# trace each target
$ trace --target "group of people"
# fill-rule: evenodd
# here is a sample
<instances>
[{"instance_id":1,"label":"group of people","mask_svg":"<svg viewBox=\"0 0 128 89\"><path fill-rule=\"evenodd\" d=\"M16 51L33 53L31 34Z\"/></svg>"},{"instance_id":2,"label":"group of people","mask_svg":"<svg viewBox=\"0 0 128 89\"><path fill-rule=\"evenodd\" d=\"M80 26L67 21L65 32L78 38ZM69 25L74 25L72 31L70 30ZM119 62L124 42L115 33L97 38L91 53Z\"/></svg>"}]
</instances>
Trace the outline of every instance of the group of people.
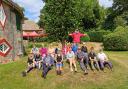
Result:
<instances>
[{"instance_id":1,"label":"group of people","mask_svg":"<svg viewBox=\"0 0 128 89\"><path fill-rule=\"evenodd\" d=\"M69 65L69 70L72 72L77 72L78 70L76 62L78 62L80 66L84 73L84 75L86 75L88 74L88 70L90 69L94 71L95 69L99 71L100 70L104 71L104 68L107 66L111 71L112 69L112 64L108 59L108 58L105 53L104 53L102 49L100 49L98 54L95 53L94 48L95 47L91 47L89 53L87 48L84 44L82 47L77 46L79 45L75 43L69 45L65 45L62 49L57 48L53 48L55 49L48 47L50 48L45 48L45 47L38 49L38 48L34 46L32 49L30 54L29 54L27 63L28 65L27 69L23 72L22 71L23 76L27 76L25 75L31 71L31 70L35 68L42 69L42 77L45 78L46 78L47 73L51 70L54 65L56 68L56 73L57 75L61 75L63 71L64 64L65 60Z\"/></svg>"}]
</instances>

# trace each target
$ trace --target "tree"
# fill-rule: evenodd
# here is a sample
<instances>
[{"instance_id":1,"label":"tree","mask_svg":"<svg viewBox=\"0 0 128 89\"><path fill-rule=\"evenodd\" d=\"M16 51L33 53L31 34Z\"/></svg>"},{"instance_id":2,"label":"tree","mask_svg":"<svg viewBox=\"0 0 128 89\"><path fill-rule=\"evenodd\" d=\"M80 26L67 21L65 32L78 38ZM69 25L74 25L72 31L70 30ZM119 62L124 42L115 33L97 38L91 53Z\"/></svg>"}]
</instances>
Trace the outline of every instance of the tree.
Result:
<instances>
[{"instance_id":1,"label":"tree","mask_svg":"<svg viewBox=\"0 0 128 89\"><path fill-rule=\"evenodd\" d=\"M105 16L107 17L103 25L103 26L105 29L109 29L113 30L118 26L124 26L128 25L128 1L126 0L113 0L113 6L108 9L108 14Z\"/></svg>"},{"instance_id":2,"label":"tree","mask_svg":"<svg viewBox=\"0 0 128 89\"><path fill-rule=\"evenodd\" d=\"M113 2L114 2L112 7L114 11L119 12L117 13L121 13L127 11L128 11L128 1L126 0L113 0Z\"/></svg>"},{"instance_id":3,"label":"tree","mask_svg":"<svg viewBox=\"0 0 128 89\"><path fill-rule=\"evenodd\" d=\"M41 14L39 23L40 25L43 24L46 31L47 34L48 32L48 38L52 41L59 41L63 44L62 45L66 44L64 42L67 37L69 33L70 32L77 28L78 27L78 23L76 19L77 19L77 15L76 11L77 12L75 8L77 1L78 0L45 0L45 5L43 9L41 10Z\"/></svg>"},{"instance_id":4,"label":"tree","mask_svg":"<svg viewBox=\"0 0 128 89\"><path fill-rule=\"evenodd\" d=\"M79 14L79 18L81 22L80 23L81 26L85 28L84 29L85 31L89 31L90 29L99 27L103 21L105 17L105 9L99 5L99 4L98 0L78 0L78 5L76 7Z\"/></svg>"},{"instance_id":5,"label":"tree","mask_svg":"<svg viewBox=\"0 0 128 89\"><path fill-rule=\"evenodd\" d=\"M105 17L104 10L105 12L104 8L100 7L98 1L99 0L42 0L45 2L45 6L44 7L41 11L40 20L38 24L42 27L45 28L46 32L47 33L49 34L48 38L53 41L61 41L62 44L64 44L64 40L67 38L68 34L78 28L82 29L83 30L84 28L84 31L88 31L89 29L99 27Z\"/></svg>"}]
</instances>

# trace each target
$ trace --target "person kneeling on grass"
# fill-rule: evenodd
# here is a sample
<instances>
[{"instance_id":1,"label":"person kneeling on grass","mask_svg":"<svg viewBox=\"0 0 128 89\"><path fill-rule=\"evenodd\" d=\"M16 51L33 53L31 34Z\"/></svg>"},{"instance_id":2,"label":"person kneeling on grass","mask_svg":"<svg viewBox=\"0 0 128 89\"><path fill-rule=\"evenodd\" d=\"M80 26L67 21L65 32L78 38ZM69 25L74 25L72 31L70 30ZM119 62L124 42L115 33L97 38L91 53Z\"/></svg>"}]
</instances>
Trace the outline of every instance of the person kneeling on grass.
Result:
<instances>
[{"instance_id":1,"label":"person kneeling on grass","mask_svg":"<svg viewBox=\"0 0 128 89\"><path fill-rule=\"evenodd\" d=\"M81 48L78 48L77 57L77 59L79 63L81 68L84 72L85 75L88 74L87 69L85 65L84 61L86 57L85 53L82 51L81 52Z\"/></svg>"},{"instance_id":2,"label":"person kneeling on grass","mask_svg":"<svg viewBox=\"0 0 128 89\"><path fill-rule=\"evenodd\" d=\"M31 52L28 57L28 61L27 62L28 66L27 70L22 72L22 76L25 77L26 75L26 73L28 73L35 67L34 62L34 56Z\"/></svg>"},{"instance_id":3,"label":"person kneeling on grass","mask_svg":"<svg viewBox=\"0 0 128 89\"><path fill-rule=\"evenodd\" d=\"M45 79L47 74L51 69L54 64L54 60L52 56L50 54L46 54L46 56L42 59L42 63L43 67L42 77Z\"/></svg>"},{"instance_id":4,"label":"person kneeling on grass","mask_svg":"<svg viewBox=\"0 0 128 89\"><path fill-rule=\"evenodd\" d=\"M76 62L75 59L75 55L70 46L68 53L67 51L67 58L70 64L70 69L71 73L73 70L72 66L73 64L75 68L75 72L77 72Z\"/></svg>"},{"instance_id":5,"label":"person kneeling on grass","mask_svg":"<svg viewBox=\"0 0 128 89\"><path fill-rule=\"evenodd\" d=\"M55 59L57 60L55 60L56 62L56 71L57 75L61 75L62 73L63 60L63 57L61 53L59 52L58 52Z\"/></svg>"},{"instance_id":6,"label":"person kneeling on grass","mask_svg":"<svg viewBox=\"0 0 128 89\"><path fill-rule=\"evenodd\" d=\"M108 65L110 70L112 71L112 67L113 67L111 62L109 61L107 56L106 55L101 48L97 56L98 57L101 70L105 71L104 70L104 68L107 64Z\"/></svg>"},{"instance_id":7,"label":"person kneeling on grass","mask_svg":"<svg viewBox=\"0 0 128 89\"><path fill-rule=\"evenodd\" d=\"M96 53L94 51L94 47L90 47L92 48L89 50L91 50L89 54L89 62L92 70L94 70L95 67L98 71L99 70L99 66L98 61L96 57Z\"/></svg>"}]
</instances>

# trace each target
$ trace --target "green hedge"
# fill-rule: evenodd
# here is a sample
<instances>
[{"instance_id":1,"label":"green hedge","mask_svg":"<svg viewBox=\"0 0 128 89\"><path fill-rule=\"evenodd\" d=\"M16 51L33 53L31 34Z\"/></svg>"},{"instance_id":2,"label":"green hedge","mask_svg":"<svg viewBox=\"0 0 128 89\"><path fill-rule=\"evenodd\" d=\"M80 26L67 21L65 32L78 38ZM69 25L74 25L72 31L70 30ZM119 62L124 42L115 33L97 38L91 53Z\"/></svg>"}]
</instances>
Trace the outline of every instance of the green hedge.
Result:
<instances>
[{"instance_id":1,"label":"green hedge","mask_svg":"<svg viewBox=\"0 0 128 89\"><path fill-rule=\"evenodd\" d=\"M39 48L42 47L42 44L37 43L39 44L34 44L35 46ZM29 43L28 46L28 48L33 48L33 43Z\"/></svg>"},{"instance_id":2,"label":"green hedge","mask_svg":"<svg viewBox=\"0 0 128 89\"><path fill-rule=\"evenodd\" d=\"M128 49L128 29L126 28L121 27L117 27L115 31L114 32L104 36L104 42L103 40L104 47L106 50L117 51L127 51Z\"/></svg>"},{"instance_id":3,"label":"green hedge","mask_svg":"<svg viewBox=\"0 0 128 89\"><path fill-rule=\"evenodd\" d=\"M94 31L88 32L89 38L90 36L90 41L93 42L103 42L103 36L108 34L112 32L109 31L102 30L100 31Z\"/></svg>"},{"instance_id":4,"label":"green hedge","mask_svg":"<svg viewBox=\"0 0 128 89\"><path fill-rule=\"evenodd\" d=\"M81 41L84 42L89 42L90 41L90 37L88 35L86 36L81 38Z\"/></svg>"},{"instance_id":5,"label":"green hedge","mask_svg":"<svg viewBox=\"0 0 128 89\"><path fill-rule=\"evenodd\" d=\"M31 41L34 42L32 41L37 42L47 42L48 40L48 38L46 37L36 37L38 38L29 39L29 41Z\"/></svg>"}]
</instances>

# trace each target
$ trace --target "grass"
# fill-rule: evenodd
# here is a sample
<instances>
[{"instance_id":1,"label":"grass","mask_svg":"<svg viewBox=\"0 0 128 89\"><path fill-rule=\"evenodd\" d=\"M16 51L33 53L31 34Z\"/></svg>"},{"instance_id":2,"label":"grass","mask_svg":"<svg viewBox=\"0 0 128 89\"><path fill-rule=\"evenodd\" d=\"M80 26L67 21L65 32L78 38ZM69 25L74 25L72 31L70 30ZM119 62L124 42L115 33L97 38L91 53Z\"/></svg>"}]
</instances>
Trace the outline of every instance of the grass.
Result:
<instances>
[{"instance_id":1,"label":"grass","mask_svg":"<svg viewBox=\"0 0 128 89\"><path fill-rule=\"evenodd\" d=\"M0 64L0 89L128 89L128 52L118 52L106 51L107 54L111 60L114 66L114 71L112 72L106 69L106 73L105 73L101 71L100 72L94 71L96 72L89 71L89 75L85 76L84 76L82 71L81 71L79 67L78 72L77 74L69 72L69 69L67 64L65 64L64 69L64 74L61 76L56 76L55 69L55 68L52 69L48 75L46 80L42 79L41 76L41 69L40 71L36 69L30 72L26 77L22 77L21 74L21 73L26 67L26 57L23 57L22 60L17 61L12 63L6 64L4 65ZM79 66L78 64L77 66Z\"/></svg>"}]
</instances>

